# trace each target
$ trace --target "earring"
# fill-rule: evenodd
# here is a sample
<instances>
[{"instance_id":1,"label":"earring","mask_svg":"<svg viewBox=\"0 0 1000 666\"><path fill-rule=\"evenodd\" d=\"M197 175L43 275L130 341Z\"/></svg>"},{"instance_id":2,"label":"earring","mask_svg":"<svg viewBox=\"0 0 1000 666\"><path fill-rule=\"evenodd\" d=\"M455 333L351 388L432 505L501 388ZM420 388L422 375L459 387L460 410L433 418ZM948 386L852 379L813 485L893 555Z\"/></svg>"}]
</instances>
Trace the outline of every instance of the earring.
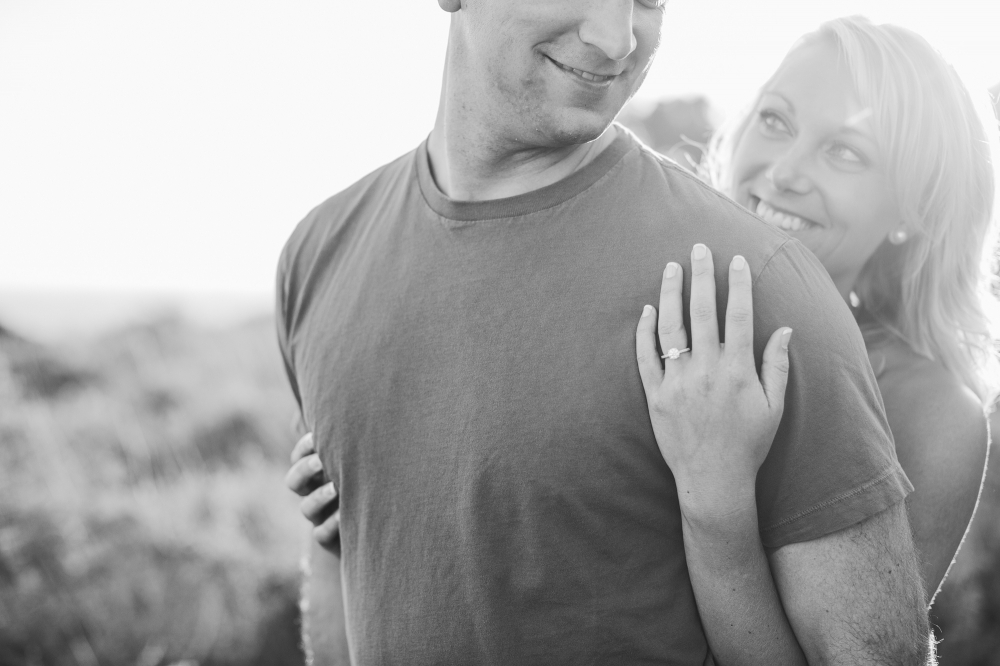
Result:
<instances>
[{"instance_id":1,"label":"earring","mask_svg":"<svg viewBox=\"0 0 1000 666\"><path fill-rule=\"evenodd\" d=\"M904 243L908 239L908 235L905 229L898 229L890 233L889 238L890 243L894 245L900 245Z\"/></svg>"}]
</instances>

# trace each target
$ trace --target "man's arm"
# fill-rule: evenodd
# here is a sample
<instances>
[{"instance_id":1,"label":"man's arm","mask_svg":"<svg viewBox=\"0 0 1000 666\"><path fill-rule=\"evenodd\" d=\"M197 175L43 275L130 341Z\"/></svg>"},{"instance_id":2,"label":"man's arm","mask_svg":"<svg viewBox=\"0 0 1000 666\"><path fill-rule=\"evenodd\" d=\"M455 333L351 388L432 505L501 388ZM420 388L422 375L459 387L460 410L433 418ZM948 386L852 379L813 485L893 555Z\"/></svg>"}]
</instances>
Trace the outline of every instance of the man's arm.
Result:
<instances>
[{"instance_id":1,"label":"man's arm","mask_svg":"<svg viewBox=\"0 0 1000 666\"><path fill-rule=\"evenodd\" d=\"M296 444L291 455L292 466L286 476L286 485L295 493L304 497L300 505L303 514L313 525L309 542L309 552L303 559L303 582L301 602L303 646L309 666L349 666L350 662L346 630L346 621L341 579L338 498L333 485L325 476L319 457L315 451L312 433L307 433Z\"/></svg>"},{"instance_id":2,"label":"man's arm","mask_svg":"<svg viewBox=\"0 0 1000 666\"><path fill-rule=\"evenodd\" d=\"M339 552L335 552L310 539L309 554L306 563L301 602L303 646L309 666L350 666L350 656L348 646Z\"/></svg>"},{"instance_id":3,"label":"man's arm","mask_svg":"<svg viewBox=\"0 0 1000 666\"><path fill-rule=\"evenodd\" d=\"M929 649L927 609L904 504L900 502L861 523L811 541L786 545L770 554L771 568L783 605L800 644L810 664L896 664L912 666L936 662Z\"/></svg>"},{"instance_id":4,"label":"man's arm","mask_svg":"<svg viewBox=\"0 0 1000 666\"><path fill-rule=\"evenodd\" d=\"M929 635L925 601L903 502L860 523L816 540L788 545L770 553L766 560L756 529L755 516L730 514L725 520L701 521L684 519L684 538L690 575L705 630L716 661L721 665L803 663L803 651L809 664L891 665L914 666L935 663Z\"/></svg>"},{"instance_id":5,"label":"man's arm","mask_svg":"<svg viewBox=\"0 0 1000 666\"><path fill-rule=\"evenodd\" d=\"M286 477L286 486L305 498L301 503L301 511L314 524L308 544L309 552L302 559L303 579L300 603L302 622L302 643L308 666L350 666L345 611L341 582L338 498L333 485L325 475L310 432L297 442L291 454L291 467ZM288 324L289 316L289 290L286 267L288 259L287 247L280 257L276 283L276 324L278 345L291 389L302 415L302 403L289 342Z\"/></svg>"},{"instance_id":6,"label":"man's arm","mask_svg":"<svg viewBox=\"0 0 1000 666\"><path fill-rule=\"evenodd\" d=\"M665 364L659 364L653 338L658 331L662 350L685 347L688 339L682 322L681 267L669 265L663 276L658 327L653 321L653 308L647 306L637 328L637 357L657 441L675 479L682 516L686 557L697 604L713 656L719 664L784 664L809 663L890 664L922 664L928 650L925 606L902 501L861 523L811 541L787 546L772 553L770 566L759 534L755 488L756 476L781 417L788 369L788 337L778 332L767 343L758 380L751 349L753 312L750 275L745 262L736 260L730 265L725 350L719 349L712 256L704 247L692 255L691 311L692 360L665 353Z\"/></svg>"}]
</instances>

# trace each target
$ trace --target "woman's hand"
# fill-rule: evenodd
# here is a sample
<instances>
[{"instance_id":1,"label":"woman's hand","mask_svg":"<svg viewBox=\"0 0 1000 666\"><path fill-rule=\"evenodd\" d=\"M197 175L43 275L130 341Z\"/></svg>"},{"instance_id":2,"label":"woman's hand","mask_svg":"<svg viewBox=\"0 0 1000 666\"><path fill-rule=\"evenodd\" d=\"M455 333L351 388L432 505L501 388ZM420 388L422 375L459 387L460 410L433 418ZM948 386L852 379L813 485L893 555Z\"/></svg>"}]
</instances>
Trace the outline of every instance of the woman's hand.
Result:
<instances>
[{"instance_id":1,"label":"woman's hand","mask_svg":"<svg viewBox=\"0 0 1000 666\"><path fill-rule=\"evenodd\" d=\"M653 428L661 453L675 477L682 512L688 520L714 520L755 508L754 490L757 472L769 450L782 415L788 368L787 346L792 329L783 328L773 333L766 347L759 379L753 355L753 320L751 270L742 256L735 256L729 269L729 293L725 326L725 343L721 345L717 322L714 268L711 252L700 243L692 250L691 313L691 344L684 326L682 297L683 269L676 263L668 264L663 274L658 320L655 308L647 304L637 327L637 358ZM683 350L690 347L690 351L671 359L670 349ZM666 358L662 363L656 349L656 335Z\"/></svg>"},{"instance_id":2,"label":"woman's hand","mask_svg":"<svg viewBox=\"0 0 1000 666\"><path fill-rule=\"evenodd\" d=\"M323 471L321 460L315 450L312 433L307 433L296 444L291 455L292 466L286 476L286 486L297 494L304 497L300 504L300 508L304 516L314 525L313 536L320 545L335 552L339 551L339 504L336 490Z\"/></svg>"},{"instance_id":3,"label":"woman's hand","mask_svg":"<svg viewBox=\"0 0 1000 666\"><path fill-rule=\"evenodd\" d=\"M759 379L753 353L753 318L750 268L742 257L734 257L729 269L729 293L725 324L725 346L719 342L713 260L706 246L698 244L692 252L691 313L691 345L683 321L681 266L669 263L663 274L658 321L655 309L647 305L637 327L637 356L653 428L660 450L675 478L682 517L683 542L692 588L712 654L720 664L803 664L807 663L785 615L759 535L755 489L757 472L768 452L781 419L788 368L787 346L791 329L781 328L772 335L766 345ZM666 359L661 363L656 347L657 334ZM681 350L691 346L690 353L670 354L669 349Z\"/></svg>"}]
</instances>

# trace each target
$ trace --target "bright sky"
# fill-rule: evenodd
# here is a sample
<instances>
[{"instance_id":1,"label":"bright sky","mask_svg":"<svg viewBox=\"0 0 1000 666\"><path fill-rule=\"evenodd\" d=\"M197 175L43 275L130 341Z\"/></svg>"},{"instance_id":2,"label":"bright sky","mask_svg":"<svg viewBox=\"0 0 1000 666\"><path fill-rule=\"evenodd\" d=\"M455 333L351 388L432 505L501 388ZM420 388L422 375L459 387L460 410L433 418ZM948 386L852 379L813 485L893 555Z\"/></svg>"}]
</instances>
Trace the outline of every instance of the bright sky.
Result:
<instances>
[{"instance_id":1,"label":"bright sky","mask_svg":"<svg viewBox=\"0 0 1000 666\"><path fill-rule=\"evenodd\" d=\"M449 19L433 0L87 0L0 0L0 289L62 289L269 292L277 253L296 222L319 202L422 141L433 123ZM739 106L774 68L793 40L825 19L853 12L905 25L923 34L975 81L985 86L1000 81L1000 1L952 0L948 3L892 0L672 0L667 9L663 47L638 99L702 93L725 113Z\"/></svg>"}]
</instances>

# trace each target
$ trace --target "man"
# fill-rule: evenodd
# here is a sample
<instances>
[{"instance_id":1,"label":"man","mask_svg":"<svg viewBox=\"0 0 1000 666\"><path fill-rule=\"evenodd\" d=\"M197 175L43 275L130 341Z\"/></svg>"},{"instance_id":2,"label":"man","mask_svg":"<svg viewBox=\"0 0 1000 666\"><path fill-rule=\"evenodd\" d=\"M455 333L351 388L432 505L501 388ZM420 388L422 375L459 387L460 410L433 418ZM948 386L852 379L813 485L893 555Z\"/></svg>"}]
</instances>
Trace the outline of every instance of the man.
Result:
<instances>
[{"instance_id":1,"label":"man","mask_svg":"<svg viewBox=\"0 0 1000 666\"><path fill-rule=\"evenodd\" d=\"M668 260L712 274L704 253L688 259L688 248L705 242L721 268L739 251L754 271L756 341L783 324L796 329L785 417L756 484L762 535L787 618L809 661L839 663L918 663L927 646L925 611L901 501L910 487L897 464L860 335L822 268L806 251L643 147L611 121L640 84L657 48L663 14L661 0L438 0L453 15L439 117L426 143L322 204L296 229L281 258L278 283L278 334L289 375L323 465L340 497L341 562L314 548L306 595L307 632L318 663L333 663L346 646L354 664L702 664L744 640L749 661L767 649L755 632L704 635L688 572L677 487L656 446L635 361L635 322L644 305L655 300L658 277Z\"/></svg>"}]
</instances>

